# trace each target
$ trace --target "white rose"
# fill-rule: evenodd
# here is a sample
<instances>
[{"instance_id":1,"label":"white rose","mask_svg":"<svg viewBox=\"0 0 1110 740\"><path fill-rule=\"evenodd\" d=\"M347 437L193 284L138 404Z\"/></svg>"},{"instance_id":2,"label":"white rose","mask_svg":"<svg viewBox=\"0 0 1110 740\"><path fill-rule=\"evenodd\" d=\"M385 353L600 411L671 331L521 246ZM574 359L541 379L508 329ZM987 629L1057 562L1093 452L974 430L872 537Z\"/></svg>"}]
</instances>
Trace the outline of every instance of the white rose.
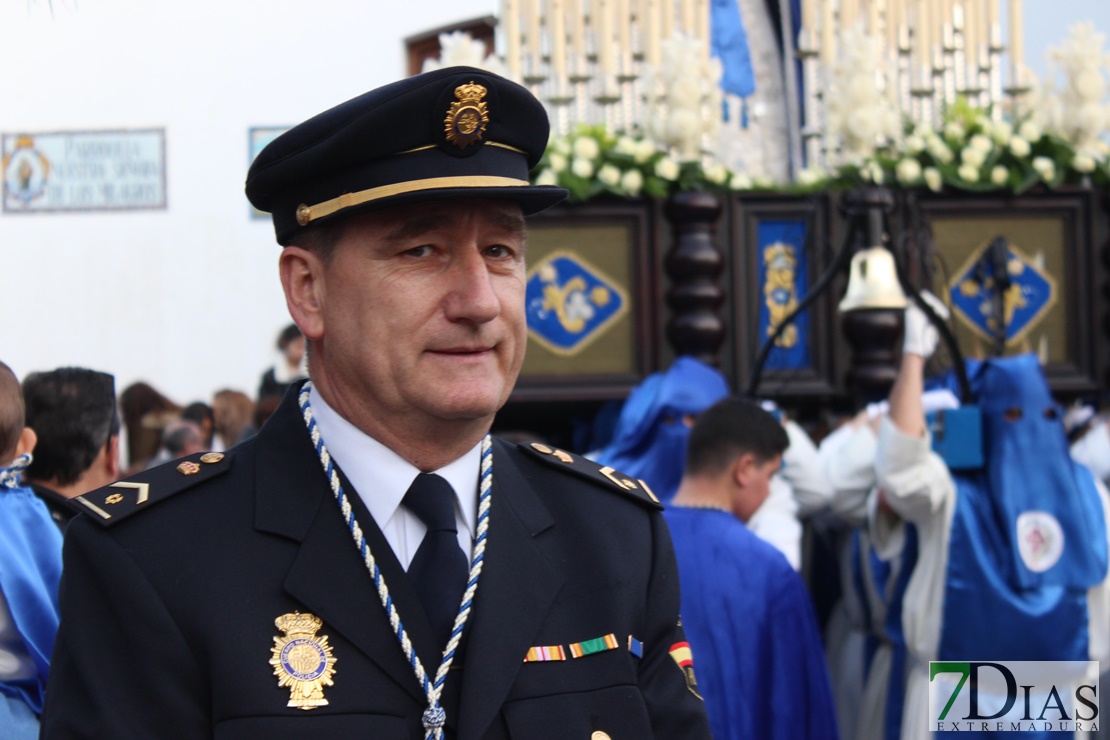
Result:
<instances>
[{"instance_id":1,"label":"white rose","mask_svg":"<svg viewBox=\"0 0 1110 740\"><path fill-rule=\"evenodd\" d=\"M1000 146L1004 146L1009 142L1013 132L1012 125L1007 121L1001 121L992 125L991 136Z\"/></svg>"},{"instance_id":2,"label":"white rose","mask_svg":"<svg viewBox=\"0 0 1110 740\"><path fill-rule=\"evenodd\" d=\"M594 167L590 160L576 157L573 161L571 167L573 173L579 177L584 179L588 179L592 177L594 173Z\"/></svg>"},{"instance_id":3,"label":"white rose","mask_svg":"<svg viewBox=\"0 0 1110 740\"><path fill-rule=\"evenodd\" d=\"M654 171L656 175L665 180L672 181L677 179L680 171L678 163L668 156L665 156L655 163Z\"/></svg>"},{"instance_id":4,"label":"white rose","mask_svg":"<svg viewBox=\"0 0 1110 740\"><path fill-rule=\"evenodd\" d=\"M943 163L951 162L954 156L952 152L942 139L934 135L927 139L926 147L928 152L935 158Z\"/></svg>"},{"instance_id":5,"label":"white rose","mask_svg":"<svg viewBox=\"0 0 1110 740\"><path fill-rule=\"evenodd\" d=\"M979 178L979 171L978 167L967 164L961 164L957 171L960 178L968 182L978 182Z\"/></svg>"},{"instance_id":6,"label":"white rose","mask_svg":"<svg viewBox=\"0 0 1110 740\"><path fill-rule=\"evenodd\" d=\"M621 177L620 186L630 195L635 196L639 194L643 184L643 179L641 173L637 170L629 170Z\"/></svg>"},{"instance_id":7,"label":"white rose","mask_svg":"<svg viewBox=\"0 0 1110 740\"><path fill-rule=\"evenodd\" d=\"M925 138L916 134L914 134L907 137L905 144L906 151L910 154L917 154L925 150L926 144Z\"/></svg>"},{"instance_id":8,"label":"white rose","mask_svg":"<svg viewBox=\"0 0 1110 740\"><path fill-rule=\"evenodd\" d=\"M920 180L922 175L922 168L916 159L906 158L900 161L896 168L896 177L899 182L904 185L914 184Z\"/></svg>"},{"instance_id":9,"label":"white rose","mask_svg":"<svg viewBox=\"0 0 1110 740\"><path fill-rule=\"evenodd\" d=\"M741 173L735 173L730 181L729 187L734 190L741 190L750 189L753 184L751 179L748 175ZM798 181L802 183L802 176L811 170L803 170L798 177Z\"/></svg>"},{"instance_id":10,"label":"white rose","mask_svg":"<svg viewBox=\"0 0 1110 740\"><path fill-rule=\"evenodd\" d=\"M1072 161L1072 167L1077 171L1083 173L1088 173L1093 172L1096 166L1095 159L1089 155L1084 153L1080 153L1075 155Z\"/></svg>"},{"instance_id":11,"label":"white rose","mask_svg":"<svg viewBox=\"0 0 1110 740\"><path fill-rule=\"evenodd\" d=\"M763 189L770 189L773 185L772 179L765 175L758 175L753 178L753 187Z\"/></svg>"},{"instance_id":12,"label":"white rose","mask_svg":"<svg viewBox=\"0 0 1110 740\"><path fill-rule=\"evenodd\" d=\"M705 168L705 177L712 183L720 185L728 179L728 171L722 164L714 162Z\"/></svg>"},{"instance_id":13,"label":"white rose","mask_svg":"<svg viewBox=\"0 0 1110 740\"><path fill-rule=\"evenodd\" d=\"M972 136L968 147L984 155L986 155L990 153L993 147L990 137L983 134L977 134Z\"/></svg>"},{"instance_id":14,"label":"white rose","mask_svg":"<svg viewBox=\"0 0 1110 740\"><path fill-rule=\"evenodd\" d=\"M637 143L634 158L637 163L644 163L648 161L654 156L657 151L656 145L648 139L644 139Z\"/></svg>"},{"instance_id":15,"label":"white rose","mask_svg":"<svg viewBox=\"0 0 1110 740\"><path fill-rule=\"evenodd\" d=\"M943 183L940 171L936 168L932 167L928 167L924 169L923 174L924 179L929 189L935 192L939 192L941 190Z\"/></svg>"},{"instance_id":16,"label":"white rose","mask_svg":"<svg viewBox=\"0 0 1110 740\"><path fill-rule=\"evenodd\" d=\"M1043 134L1043 131L1039 124L1031 120L1027 120L1019 127L1019 135L1028 142L1034 142L1040 139Z\"/></svg>"},{"instance_id":17,"label":"white rose","mask_svg":"<svg viewBox=\"0 0 1110 740\"><path fill-rule=\"evenodd\" d=\"M614 147L614 150L620 153L632 156L637 152L637 142L630 137L626 136L620 136L617 141Z\"/></svg>"},{"instance_id":18,"label":"white rose","mask_svg":"<svg viewBox=\"0 0 1110 740\"><path fill-rule=\"evenodd\" d=\"M620 170L612 164L605 164L600 169L597 174L598 179L605 184L611 187L615 186L620 182L621 176Z\"/></svg>"},{"instance_id":19,"label":"white rose","mask_svg":"<svg viewBox=\"0 0 1110 740\"><path fill-rule=\"evenodd\" d=\"M1051 158L1040 156L1034 158L1032 165L1034 170L1046 181L1053 179L1055 176L1055 164Z\"/></svg>"},{"instance_id":20,"label":"white rose","mask_svg":"<svg viewBox=\"0 0 1110 740\"><path fill-rule=\"evenodd\" d=\"M582 136L575 140L573 146L573 153L576 158L581 159L591 160L597 157L600 152L600 148L596 139L589 136Z\"/></svg>"},{"instance_id":21,"label":"white rose","mask_svg":"<svg viewBox=\"0 0 1110 740\"><path fill-rule=\"evenodd\" d=\"M959 140L963 138L965 134L965 130L962 124L957 121L949 121L944 127L944 136L950 139Z\"/></svg>"},{"instance_id":22,"label":"white rose","mask_svg":"<svg viewBox=\"0 0 1110 740\"><path fill-rule=\"evenodd\" d=\"M1020 136L1014 136L1010 139L1009 144L1010 151L1017 157L1023 158L1029 155L1031 151L1030 145L1027 139L1019 135Z\"/></svg>"},{"instance_id":23,"label":"white rose","mask_svg":"<svg viewBox=\"0 0 1110 740\"><path fill-rule=\"evenodd\" d=\"M544 168L537 177L535 184L538 186L550 186L557 185L558 181L556 175L551 168Z\"/></svg>"},{"instance_id":24,"label":"white rose","mask_svg":"<svg viewBox=\"0 0 1110 740\"><path fill-rule=\"evenodd\" d=\"M821 172L812 168L807 168L798 173L797 179L797 183L804 186L810 186L818 183L821 179ZM749 179L747 187L750 187L751 183ZM742 175L737 175L734 180L738 177L745 177Z\"/></svg>"},{"instance_id":25,"label":"white rose","mask_svg":"<svg viewBox=\"0 0 1110 740\"><path fill-rule=\"evenodd\" d=\"M990 175L991 182L995 185L1000 186L1004 185L1007 181L1009 176L1008 170L1005 166L997 165L992 168Z\"/></svg>"},{"instance_id":26,"label":"white rose","mask_svg":"<svg viewBox=\"0 0 1110 740\"><path fill-rule=\"evenodd\" d=\"M961 151L961 161L965 164L976 168L981 166L985 160L984 154L978 150L969 146Z\"/></svg>"},{"instance_id":27,"label":"white rose","mask_svg":"<svg viewBox=\"0 0 1110 740\"><path fill-rule=\"evenodd\" d=\"M552 152L549 159L551 168L555 173L561 173L566 169L568 162L566 155L556 152Z\"/></svg>"},{"instance_id":28,"label":"white rose","mask_svg":"<svg viewBox=\"0 0 1110 740\"><path fill-rule=\"evenodd\" d=\"M869 162L867 166L869 173L869 179L880 185L884 184L885 177L885 173L882 167L877 162Z\"/></svg>"},{"instance_id":29,"label":"white rose","mask_svg":"<svg viewBox=\"0 0 1110 740\"><path fill-rule=\"evenodd\" d=\"M565 155L569 154L571 148L569 142L564 138L554 139L551 147L554 151Z\"/></svg>"}]
</instances>

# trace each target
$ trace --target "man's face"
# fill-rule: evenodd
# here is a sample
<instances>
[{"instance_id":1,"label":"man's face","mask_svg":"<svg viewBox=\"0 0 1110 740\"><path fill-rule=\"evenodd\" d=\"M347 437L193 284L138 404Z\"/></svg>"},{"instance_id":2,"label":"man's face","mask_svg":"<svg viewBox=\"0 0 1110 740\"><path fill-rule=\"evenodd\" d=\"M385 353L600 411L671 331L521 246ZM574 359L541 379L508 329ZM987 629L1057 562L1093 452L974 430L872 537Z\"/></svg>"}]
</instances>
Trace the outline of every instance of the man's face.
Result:
<instances>
[{"instance_id":1,"label":"man's face","mask_svg":"<svg viewBox=\"0 0 1110 740\"><path fill-rule=\"evenodd\" d=\"M419 429L443 420L491 418L507 399L522 365L526 343L524 246L526 234L520 207L504 201L464 200L412 204L358 218L347 225L322 273L322 329L320 362L341 407L358 406L358 414L374 415L379 423L408 423Z\"/></svg>"}]
</instances>

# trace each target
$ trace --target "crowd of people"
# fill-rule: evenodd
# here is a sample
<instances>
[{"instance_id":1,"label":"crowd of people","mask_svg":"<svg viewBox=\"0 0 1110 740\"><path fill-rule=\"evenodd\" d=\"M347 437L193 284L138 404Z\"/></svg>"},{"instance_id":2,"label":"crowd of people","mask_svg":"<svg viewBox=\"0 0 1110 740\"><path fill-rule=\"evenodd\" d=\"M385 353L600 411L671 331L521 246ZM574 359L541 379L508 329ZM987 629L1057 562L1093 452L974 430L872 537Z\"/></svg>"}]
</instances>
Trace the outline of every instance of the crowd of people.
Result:
<instances>
[{"instance_id":1,"label":"crowd of people","mask_svg":"<svg viewBox=\"0 0 1110 740\"><path fill-rule=\"evenodd\" d=\"M110 374L63 367L18 378L0 363L0 723L10 738L200 737L567 738L920 738L928 734L929 660L1103 660L1110 658L1110 587L1107 583L1110 440L1106 417L1056 405L1035 356L1017 356L970 363L982 459L957 466L935 450L929 410L962 408L952 393L926 390L925 363L937 345L935 331L915 305L907 310L902 360L890 398L818 436L773 404L735 397L721 372L687 356L645 379L625 401L608 446L579 455L536 439L510 444L488 433L514 384L524 355L524 217L562 200L563 191L526 182L547 141L547 115L527 90L480 69L446 68L372 91L300 124L263 151L248 175L248 197L273 217L291 326L278 337L278 359L261 380L257 398L230 389L182 407L143 382L118 391ZM836 564L815 568L821 551Z\"/></svg>"}]
</instances>

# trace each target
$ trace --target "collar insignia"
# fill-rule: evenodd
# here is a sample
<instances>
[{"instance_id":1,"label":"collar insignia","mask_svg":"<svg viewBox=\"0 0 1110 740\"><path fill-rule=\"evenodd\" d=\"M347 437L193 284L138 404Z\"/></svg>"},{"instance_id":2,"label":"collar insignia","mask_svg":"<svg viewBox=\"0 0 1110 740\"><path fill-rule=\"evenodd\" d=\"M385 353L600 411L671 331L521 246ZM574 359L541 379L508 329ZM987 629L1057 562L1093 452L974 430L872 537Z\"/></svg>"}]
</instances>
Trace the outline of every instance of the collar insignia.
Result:
<instances>
[{"instance_id":1,"label":"collar insignia","mask_svg":"<svg viewBox=\"0 0 1110 740\"><path fill-rule=\"evenodd\" d=\"M279 687L291 689L288 707L309 710L329 704L323 693L323 686L333 686L334 665L336 661L326 635L317 636L316 632L322 627L322 620L314 615L297 613L280 615L274 623L285 636L275 637L270 662L278 679Z\"/></svg>"},{"instance_id":2,"label":"collar insignia","mask_svg":"<svg viewBox=\"0 0 1110 740\"><path fill-rule=\"evenodd\" d=\"M481 139L489 121L488 108L483 99L487 93L487 88L472 82L456 87L455 92L456 100L452 102L444 122L447 140L464 149Z\"/></svg>"}]
</instances>

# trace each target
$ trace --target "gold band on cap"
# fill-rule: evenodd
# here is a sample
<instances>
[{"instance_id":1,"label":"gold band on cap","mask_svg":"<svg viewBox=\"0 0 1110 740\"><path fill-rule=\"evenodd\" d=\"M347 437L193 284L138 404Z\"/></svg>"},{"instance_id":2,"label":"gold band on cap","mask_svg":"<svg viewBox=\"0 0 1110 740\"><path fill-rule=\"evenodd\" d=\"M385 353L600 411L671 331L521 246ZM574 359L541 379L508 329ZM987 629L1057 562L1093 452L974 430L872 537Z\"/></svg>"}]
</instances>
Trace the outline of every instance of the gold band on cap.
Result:
<instances>
[{"instance_id":1,"label":"gold band on cap","mask_svg":"<svg viewBox=\"0 0 1110 740\"><path fill-rule=\"evenodd\" d=\"M486 141L483 146L489 146L507 150L522 155L528 155L525 151L516 147L498 142L490 141ZM399 155L410 154L437 148L436 144L425 145L396 153Z\"/></svg>"},{"instance_id":2,"label":"gold band on cap","mask_svg":"<svg viewBox=\"0 0 1110 740\"><path fill-rule=\"evenodd\" d=\"M406 193L443 188L521 187L530 185L528 181L514 178L495 176L454 176L451 177L430 178L397 183L344 194L336 198L311 206L302 204L296 208L296 218L299 225L304 226L317 219L331 215L343 209L366 203L375 200Z\"/></svg>"}]
</instances>

